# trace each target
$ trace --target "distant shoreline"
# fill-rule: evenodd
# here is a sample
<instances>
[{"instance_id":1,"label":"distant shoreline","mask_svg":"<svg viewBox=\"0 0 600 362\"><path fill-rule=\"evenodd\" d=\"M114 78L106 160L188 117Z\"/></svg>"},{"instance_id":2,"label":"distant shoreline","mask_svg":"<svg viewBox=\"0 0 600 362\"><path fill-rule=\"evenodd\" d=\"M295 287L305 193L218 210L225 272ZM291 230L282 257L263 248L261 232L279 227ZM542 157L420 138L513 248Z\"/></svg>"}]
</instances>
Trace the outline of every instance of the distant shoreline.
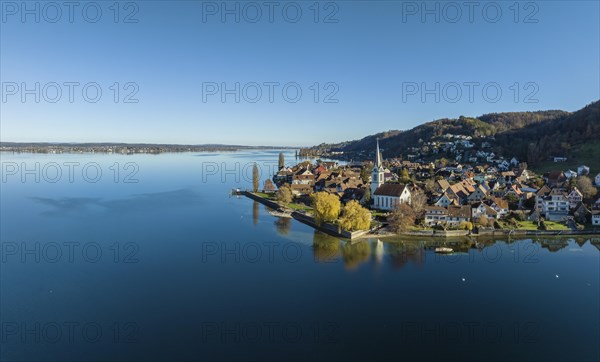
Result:
<instances>
[{"instance_id":1,"label":"distant shoreline","mask_svg":"<svg viewBox=\"0 0 600 362\"><path fill-rule=\"evenodd\" d=\"M195 152L233 152L245 150L281 150L298 149L298 147L272 146L253 146L214 144L191 145L168 144L118 143L37 143L15 142L0 142L0 152L22 153L57 154L99 153L112 154L149 154L172 153Z\"/></svg>"}]
</instances>

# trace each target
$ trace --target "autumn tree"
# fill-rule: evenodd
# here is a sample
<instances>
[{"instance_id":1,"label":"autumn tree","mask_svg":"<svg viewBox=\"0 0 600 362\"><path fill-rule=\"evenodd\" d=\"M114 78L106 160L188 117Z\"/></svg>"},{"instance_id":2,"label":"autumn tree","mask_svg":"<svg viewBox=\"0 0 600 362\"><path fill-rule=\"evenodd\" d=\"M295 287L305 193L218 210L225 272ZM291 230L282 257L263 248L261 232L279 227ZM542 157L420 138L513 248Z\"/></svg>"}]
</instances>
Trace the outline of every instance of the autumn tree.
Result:
<instances>
[{"instance_id":1,"label":"autumn tree","mask_svg":"<svg viewBox=\"0 0 600 362\"><path fill-rule=\"evenodd\" d=\"M411 206L405 203L401 203L394 209L392 213L388 218L388 222L392 230L397 233L409 230L413 226L415 222L416 216Z\"/></svg>"},{"instance_id":2,"label":"autumn tree","mask_svg":"<svg viewBox=\"0 0 600 362\"><path fill-rule=\"evenodd\" d=\"M284 167L285 163L285 161L283 153L279 153L278 165L278 169L280 169Z\"/></svg>"},{"instance_id":3,"label":"autumn tree","mask_svg":"<svg viewBox=\"0 0 600 362\"><path fill-rule=\"evenodd\" d=\"M479 225L482 227L488 227L489 225L489 220L487 216L486 215L482 215L479 219Z\"/></svg>"},{"instance_id":4,"label":"autumn tree","mask_svg":"<svg viewBox=\"0 0 600 362\"><path fill-rule=\"evenodd\" d=\"M291 202L293 198L293 194L291 188L288 184L283 184L279 189L276 194L276 197L277 201L281 202L286 204Z\"/></svg>"},{"instance_id":5,"label":"autumn tree","mask_svg":"<svg viewBox=\"0 0 600 362\"><path fill-rule=\"evenodd\" d=\"M339 215L341 206L339 198L337 195L331 194L324 192L318 192L311 195L312 204L314 211L315 220L319 226L323 222L328 222L333 221L337 219Z\"/></svg>"},{"instance_id":6,"label":"autumn tree","mask_svg":"<svg viewBox=\"0 0 600 362\"><path fill-rule=\"evenodd\" d=\"M343 229L351 231L360 230L364 230L369 229L371 220L371 212L361 206L356 200L352 200L345 205L342 210L342 215L340 219L340 225Z\"/></svg>"},{"instance_id":7,"label":"autumn tree","mask_svg":"<svg viewBox=\"0 0 600 362\"><path fill-rule=\"evenodd\" d=\"M427 179L424 184L424 189L428 192L433 192L435 187L435 182L434 180L430 178L431 179Z\"/></svg>"},{"instance_id":8,"label":"autumn tree","mask_svg":"<svg viewBox=\"0 0 600 362\"><path fill-rule=\"evenodd\" d=\"M577 177L576 185L583 195L585 199L590 199L592 198L597 194L598 190L594 186L590 178L586 176L581 176Z\"/></svg>"},{"instance_id":9,"label":"autumn tree","mask_svg":"<svg viewBox=\"0 0 600 362\"><path fill-rule=\"evenodd\" d=\"M271 179L266 179L263 186L263 190L266 192L274 192L275 190L276 189L274 184Z\"/></svg>"},{"instance_id":10,"label":"autumn tree","mask_svg":"<svg viewBox=\"0 0 600 362\"><path fill-rule=\"evenodd\" d=\"M253 191L256 192L258 191L259 187L260 175L258 167L256 163L254 163L253 170Z\"/></svg>"},{"instance_id":11,"label":"autumn tree","mask_svg":"<svg viewBox=\"0 0 600 362\"><path fill-rule=\"evenodd\" d=\"M420 190L416 190L411 197L411 205L415 214L417 218L421 216L421 215L425 210L425 206L427 206L428 197Z\"/></svg>"},{"instance_id":12,"label":"autumn tree","mask_svg":"<svg viewBox=\"0 0 600 362\"><path fill-rule=\"evenodd\" d=\"M473 225L472 223L467 221L464 221L459 224L459 229L464 230L472 231L471 230L473 229Z\"/></svg>"},{"instance_id":13,"label":"autumn tree","mask_svg":"<svg viewBox=\"0 0 600 362\"><path fill-rule=\"evenodd\" d=\"M400 181L403 183L408 183L410 180L410 176L408 171L405 167L400 173Z\"/></svg>"}]
</instances>

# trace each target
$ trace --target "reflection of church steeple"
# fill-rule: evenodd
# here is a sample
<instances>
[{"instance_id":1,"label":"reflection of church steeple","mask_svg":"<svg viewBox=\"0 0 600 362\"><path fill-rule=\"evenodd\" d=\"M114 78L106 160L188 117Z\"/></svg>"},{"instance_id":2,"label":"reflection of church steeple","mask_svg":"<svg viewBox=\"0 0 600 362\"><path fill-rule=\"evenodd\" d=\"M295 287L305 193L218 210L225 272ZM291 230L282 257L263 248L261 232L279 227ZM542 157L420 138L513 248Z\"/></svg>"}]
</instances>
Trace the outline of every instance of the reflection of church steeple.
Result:
<instances>
[{"instance_id":1,"label":"reflection of church steeple","mask_svg":"<svg viewBox=\"0 0 600 362\"><path fill-rule=\"evenodd\" d=\"M382 165L382 159L379 147L379 143L377 138L376 154L375 163L372 171L371 178L371 194L373 195L379 186L381 186L384 182L384 169Z\"/></svg>"}]
</instances>

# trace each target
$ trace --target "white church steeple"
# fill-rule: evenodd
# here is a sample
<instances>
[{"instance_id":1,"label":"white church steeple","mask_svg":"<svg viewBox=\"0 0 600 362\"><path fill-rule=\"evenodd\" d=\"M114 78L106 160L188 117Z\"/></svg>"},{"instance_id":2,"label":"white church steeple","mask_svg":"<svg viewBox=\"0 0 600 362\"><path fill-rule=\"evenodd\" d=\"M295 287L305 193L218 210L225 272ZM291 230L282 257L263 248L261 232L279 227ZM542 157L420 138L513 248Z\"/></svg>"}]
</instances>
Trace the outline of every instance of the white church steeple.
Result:
<instances>
[{"instance_id":1,"label":"white church steeple","mask_svg":"<svg viewBox=\"0 0 600 362\"><path fill-rule=\"evenodd\" d=\"M377 138L376 154L375 163L372 171L371 178L371 195L375 195L374 194L378 187L384 184L384 169L382 165L381 153L380 152L378 139Z\"/></svg>"}]
</instances>

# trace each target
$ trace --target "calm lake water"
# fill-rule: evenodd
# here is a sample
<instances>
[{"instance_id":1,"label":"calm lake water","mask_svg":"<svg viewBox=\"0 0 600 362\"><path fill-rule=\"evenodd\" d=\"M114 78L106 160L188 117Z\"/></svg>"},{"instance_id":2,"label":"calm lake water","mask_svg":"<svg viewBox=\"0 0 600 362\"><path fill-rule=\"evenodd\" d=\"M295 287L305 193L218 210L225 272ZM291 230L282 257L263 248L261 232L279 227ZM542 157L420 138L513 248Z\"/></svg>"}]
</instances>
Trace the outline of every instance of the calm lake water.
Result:
<instances>
[{"instance_id":1,"label":"calm lake water","mask_svg":"<svg viewBox=\"0 0 600 362\"><path fill-rule=\"evenodd\" d=\"M459 242L454 246L463 253L442 257L431 251L440 240L406 239L360 241L352 244L322 234L294 220L274 218L263 206L245 198L230 197L232 187L249 188L252 162L258 162L265 174L275 168L279 151L246 151L233 153L137 155L63 155L1 154L2 168L0 242L0 360L154 360L167 361L190 360L320 360L324 361L375 360L494 360L579 361L600 359L600 239L583 237L516 240L482 240L477 248ZM285 152L288 163L294 162L292 152Z\"/></svg>"}]
</instances>

